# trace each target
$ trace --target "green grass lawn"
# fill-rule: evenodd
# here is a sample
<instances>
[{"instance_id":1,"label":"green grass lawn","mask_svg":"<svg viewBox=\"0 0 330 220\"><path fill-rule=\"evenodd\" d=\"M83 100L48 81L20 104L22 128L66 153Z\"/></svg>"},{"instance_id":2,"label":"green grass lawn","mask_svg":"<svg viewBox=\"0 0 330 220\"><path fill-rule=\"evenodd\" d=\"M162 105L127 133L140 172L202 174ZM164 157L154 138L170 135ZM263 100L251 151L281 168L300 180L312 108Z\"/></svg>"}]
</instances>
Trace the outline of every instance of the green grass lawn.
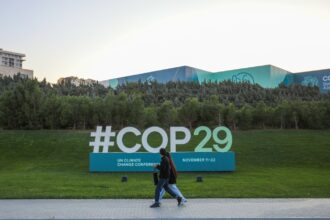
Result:
<instances>
[{"instance_id":1,"label":"green grass lawn","mask_svg":"<svg viewBox=\"0 0 330 220\"><path fill-rule=\"evenodd\" d=\"M187 198L199 197L207 198L212 197L254 198L317 197L330 197L330 130L253 130L235 132L232 150L236 152L237 171L233 172L209 173L179 173L178 186ZM154 188L151 173L88 173L88 154L93 150L88 145L90 132L86 131L0 131L0 198L153 198ZM196 137L186 146L178 146L178 151L193 150L200 138ZM205 178L203 183L198 183L194 180L199 174ZM128 183L121 183L122 175L128 175ZM157 137L153 137L151 141L155 143L159 141ZM134 138L132 138L127 142L132 142Z\"/></svg>"}]
</instances>

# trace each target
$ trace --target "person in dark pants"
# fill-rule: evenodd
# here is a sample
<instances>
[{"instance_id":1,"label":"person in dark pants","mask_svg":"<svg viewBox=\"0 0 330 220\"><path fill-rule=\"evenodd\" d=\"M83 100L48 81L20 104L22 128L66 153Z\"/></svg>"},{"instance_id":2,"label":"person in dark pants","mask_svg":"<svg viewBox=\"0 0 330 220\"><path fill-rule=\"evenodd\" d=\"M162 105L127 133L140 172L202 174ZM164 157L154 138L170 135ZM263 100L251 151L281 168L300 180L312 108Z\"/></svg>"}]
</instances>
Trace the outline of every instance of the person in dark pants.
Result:
<instances>
[{"instance_id":1,"label":"person in dark pants","mask_svg":"<svg viewBox=\"0 0 330 220\"><path fill-rule=\"evenodd\" d=\"M160 201L159 203L160 196L160 192L162 191L163 187L172 197L177 199L178 203L178 205L180 205L182 201L182 197L181 197L174 192L168 187L170 175L170 165L168 157L166 156L167 154L166 150L164 148L160 149L161 159L161 160L160 164L154 167L160 170L159 177L159 178L155 191L155 202L149 207L153 208L160 207Z\"/></svg>"},{"instance_id":2,"label":"person in dark pants","mask_svg":"<svg viewBox=\"0 0 330 220\"><path fill-rule=\"evenodd\" d=\"M175 164L172 158L171 157L170 153L167 152L166 156L168 157L170 164L170 172L169 185L168 183L169 188L179 196L182 197L182 203L186 203L187 201L187 200L183 195L179 189L176 184L178 174L176 168ZM165 191L163 188L160 194L160 202L161 202L163 195L164 197Z\"/></svg>"}]
</instances>

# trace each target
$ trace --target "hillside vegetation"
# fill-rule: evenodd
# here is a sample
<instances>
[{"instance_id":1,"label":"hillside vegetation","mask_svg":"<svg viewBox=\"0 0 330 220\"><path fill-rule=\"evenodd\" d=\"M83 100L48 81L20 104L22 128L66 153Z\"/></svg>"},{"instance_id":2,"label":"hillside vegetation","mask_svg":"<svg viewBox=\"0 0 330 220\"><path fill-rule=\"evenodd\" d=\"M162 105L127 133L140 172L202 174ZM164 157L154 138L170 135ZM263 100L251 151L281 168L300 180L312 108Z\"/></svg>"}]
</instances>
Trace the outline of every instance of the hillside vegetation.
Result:
<instances>
[{"instance_id":1,"label":"hillside vegetation","mask_svg":"<svg viewBox=\"0 0 330 220\"><path fill-rule=\"evenodd\" d=\"M0 128L9 129L93 129L97 125L111 125L118 129L128 125L143 128L153 125L158 125L165 127L176 125L182 125L192 128L202 125L215 126L224 125L234 130L242 130L263 128L330 129L330 94L321 94L317 87L294 85L287 87L282 85L277 88L269 89L263 88L256 84L242 83L235 83L228 81L217 83L206 82L201 84L189 82L170 82L166 84L160 84L156 82L148 83L133 83L122 85L115 90L97 84L76 86L70 83L64 84L51 84L44 80L40 82L35 79L23 79L17 76L12 79L8 77L0 78Z\"/></svg>"}]
</instances>

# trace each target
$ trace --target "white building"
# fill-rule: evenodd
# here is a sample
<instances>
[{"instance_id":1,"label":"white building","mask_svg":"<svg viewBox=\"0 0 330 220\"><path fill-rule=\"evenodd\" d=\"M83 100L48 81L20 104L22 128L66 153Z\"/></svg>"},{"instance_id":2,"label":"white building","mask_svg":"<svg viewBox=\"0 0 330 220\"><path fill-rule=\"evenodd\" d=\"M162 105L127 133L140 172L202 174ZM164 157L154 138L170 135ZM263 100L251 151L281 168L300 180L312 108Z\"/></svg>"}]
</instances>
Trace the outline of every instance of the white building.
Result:
<instances>
[{"instance_id":1,"label":"white building","mask_svg":"<svg viewBox=\"0 0 330 220\"><path fill-rule=\"evenodd\" d=\"M11 77L19 73L23 76L30 78L33 78L33 70L23 69L23 65L22 64L24 60L25 54L18 53L14 52L6 51L0 48L0 76L11 76Z\"/></svg>"},{"instance_id":2,"label":"white building","mask_svg":"<svg viewBox=\"0 0 330 220\"><path fill-rule=\"evenodd\" d=\"M76 86L85 85L89 85L96 84L97 82L96 80L90 79L86 79L80 78L73 76L69 76L71 77L66 77L60 78L58 79L57 84L62 85L68 83L72 84Z\"/></svg>"}]
</instances>

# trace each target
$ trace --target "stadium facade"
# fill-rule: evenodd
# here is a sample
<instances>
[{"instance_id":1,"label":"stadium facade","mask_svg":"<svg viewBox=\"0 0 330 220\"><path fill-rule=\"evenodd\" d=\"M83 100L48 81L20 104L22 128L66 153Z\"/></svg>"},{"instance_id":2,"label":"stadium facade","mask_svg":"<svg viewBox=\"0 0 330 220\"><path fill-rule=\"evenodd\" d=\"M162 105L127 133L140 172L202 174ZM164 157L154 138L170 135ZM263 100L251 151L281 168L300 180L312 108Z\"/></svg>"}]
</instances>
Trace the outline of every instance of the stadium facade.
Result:
<instances>
[{"instance_id":1,"label":"stadium facade","mask_svg":"<svg viewBox=\"0 0 330 220\"><path fill-rule=\"evenodd\" d=\"M211 72L187 66L184 66L173 68L155 71L129 76L101 81L104 86L115 89L120 85L133 82L145 82L149 83L153 81L156 81L160 83L175 82L180 81L201 83L206 82L221 82L227 80L235 82L249 82L253 84L258 84L265 88L274 88L278 86L282 83L285 85L298 84L305 85L318 86L321 92L330 92L330 69L319 70L299 73L293 73L272 65L264 65L262 66L258 66L225 71L217 72Z\"/></svg>"}]
</instances>

